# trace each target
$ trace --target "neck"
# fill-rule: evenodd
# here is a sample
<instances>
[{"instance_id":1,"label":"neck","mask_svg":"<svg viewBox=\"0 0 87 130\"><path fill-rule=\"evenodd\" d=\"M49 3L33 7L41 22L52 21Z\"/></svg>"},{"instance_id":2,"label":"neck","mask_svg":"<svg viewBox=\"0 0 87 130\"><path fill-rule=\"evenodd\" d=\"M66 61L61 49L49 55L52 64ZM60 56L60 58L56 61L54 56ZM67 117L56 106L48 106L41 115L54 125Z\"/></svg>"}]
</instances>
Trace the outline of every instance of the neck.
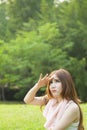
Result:
<instances>
[{"instance_id":1,"label":"neck","mask_svg":"<svg viewBox=\"0 0 87 130\"><path fill-rule=\"evenodd\" d=\"M57 103L59 103L64 99L62 97L56 97Z\"/></svg>"}]
</instances>

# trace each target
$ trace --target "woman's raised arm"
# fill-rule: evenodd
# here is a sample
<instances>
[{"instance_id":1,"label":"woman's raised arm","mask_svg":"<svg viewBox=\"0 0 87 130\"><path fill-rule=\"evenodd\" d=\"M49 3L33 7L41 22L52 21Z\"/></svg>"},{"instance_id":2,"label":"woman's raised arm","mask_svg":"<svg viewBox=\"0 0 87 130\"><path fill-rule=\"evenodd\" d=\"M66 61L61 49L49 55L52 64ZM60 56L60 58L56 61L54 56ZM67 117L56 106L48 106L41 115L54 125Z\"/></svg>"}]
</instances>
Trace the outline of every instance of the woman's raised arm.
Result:
<instances>
[{"instance_id":1,"label":"woman's raised arm","mask_svg":"<svg viewBox=\"0 0 87 130\"><path fill-rule=\"evenodd\" d=\"M41 74L39 79L37 83L35 84L33 88L31 88L25 96L24 98L24 102L27 104L38 105L43 105L44 104L44 100L46 100L44 98L46 97L44 96L36 97L36 94L40 88L47 85L48 80L49 78L47 73L42 79L42 74Z\"/></svg>"}]
</instances>

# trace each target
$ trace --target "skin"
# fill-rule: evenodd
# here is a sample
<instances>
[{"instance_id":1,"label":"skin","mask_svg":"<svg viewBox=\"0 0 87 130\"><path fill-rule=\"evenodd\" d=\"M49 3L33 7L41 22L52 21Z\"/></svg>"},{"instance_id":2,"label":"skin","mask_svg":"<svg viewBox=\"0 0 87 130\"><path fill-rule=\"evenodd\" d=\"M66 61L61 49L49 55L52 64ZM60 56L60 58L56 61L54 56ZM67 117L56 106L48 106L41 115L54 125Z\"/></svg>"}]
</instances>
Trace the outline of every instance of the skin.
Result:
<instances>
[{"instance_id":1,"label":"skin","mask_svg":"<svg viewBox=\"0 0 87 130\"><path fill-rule=\"evenodd\" d=\"M42 97L37 97L35 96L38 90L42 87L46 85L47 85L47 83L49 79L49 77L47 73L42 79L42 75L41 73L39 80L38 81L33 88L31 88L29 92L25 95L24 100L24 101L26 104L37 105L41 105L39 106L44 105L44 98Z\"/></svg>"},{"instance_id":2,"label":"skin","mask_svg":"<svg viewBox=\"0 0 87 130\"><path fill-rule=\"evenodd\" d=\"M62 89L62 85L60 81L56 76L57 75L53 75L53 76L49 78L49 76L47 73L43 78L41 73L39 80L38 81L36 85L35 83L35 86L29 90L29 92L25 95L24 100L24 102L27 104L38 105L42 106L40 105L44 105L44 97L35 97L37 96L35 96L38 90L42 87L47 85L48 80L52 79L52 82L50 84L50 90L54 98L56 98L58 101L58 103L62 101L63 100L61 95ZM65 128L69 126L72 122L74 123L79 121L80 115L79 108L77 104L76 103L72 103L66 110L63 115L61 119L60 120L53 129L50 130L65 130ZM46 96L45 96L46 99L48 97Z\"/></svg>"},{"instance_id":3,"label":"skin","mask_svg":"<svg viewBox=\"0 0 87 130\"><path fill-rule=\"evenodd\" d=\"M59 103L59 99L61 102L62 98L61 94L62 90L62 86L61 82L56 76L55 74L54 76L53 74L52 79L50 83L50 90L54 98L56 98L58 101Z\"/></svg>"}]
</instances>

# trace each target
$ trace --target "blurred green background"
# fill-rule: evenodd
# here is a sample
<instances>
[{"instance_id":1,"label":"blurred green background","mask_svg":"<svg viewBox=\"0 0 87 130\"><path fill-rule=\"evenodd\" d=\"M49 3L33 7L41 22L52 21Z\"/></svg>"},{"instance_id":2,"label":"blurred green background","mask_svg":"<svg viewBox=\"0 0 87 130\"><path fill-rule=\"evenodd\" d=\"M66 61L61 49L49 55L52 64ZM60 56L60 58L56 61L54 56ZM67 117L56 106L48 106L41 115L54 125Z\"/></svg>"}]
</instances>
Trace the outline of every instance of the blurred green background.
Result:
<instances>
[{"instance_id":1,"label":"blurred green background","mask_svg":"<svg viewBox=\"0 0 87 130\"><path fill-rule=\"evenodd\" d=\"M59 0L37 0L39 1L33 0L8 0L6 1L2 0L0 3L0 100L5 101L22 101L24 96L29 89L36 83L41 72L44 75L56 69L63 68L67 69L72 75L75 83L77 92L82 101L85 102L87 101L87 12L87 0L66 0L60 3ZM45 88L43 88L36 94L40 95L44 94Z\"/></svg>"}]
</instances>

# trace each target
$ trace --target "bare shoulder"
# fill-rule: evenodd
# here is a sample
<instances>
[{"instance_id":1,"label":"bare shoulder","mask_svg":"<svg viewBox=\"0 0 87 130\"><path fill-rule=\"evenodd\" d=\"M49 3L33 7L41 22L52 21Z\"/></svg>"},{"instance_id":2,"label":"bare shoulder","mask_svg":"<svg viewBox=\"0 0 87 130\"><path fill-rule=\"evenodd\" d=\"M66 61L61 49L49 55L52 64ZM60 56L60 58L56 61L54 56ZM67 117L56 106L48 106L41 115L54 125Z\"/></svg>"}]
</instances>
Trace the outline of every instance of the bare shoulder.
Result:
<instances>
[{"instance_id":1,"label":"bare shoulder","mask_svg":"<svg viewBox=\"0 0 87 130\"><path fill-rule=\"evenodd\" d=\"M68 107L68 109L72 111L77 113L78 111L79 113L79 106L74 102L72 102Z\"/></svg>"},{"instance_id":2,"label":"bare shoulder","mask_svg":"<svg viewBox=\"0 0 87 130\"><path fill-rule=\"evenodd\" d=\"M67 112L70 116L71 114L73 118L74 117L73 119L77 121L78 121L80 117L80 113L79 106L74 102L72 102L68 107L66 110L66 114Z\"/></svg>"}]
</instances>

